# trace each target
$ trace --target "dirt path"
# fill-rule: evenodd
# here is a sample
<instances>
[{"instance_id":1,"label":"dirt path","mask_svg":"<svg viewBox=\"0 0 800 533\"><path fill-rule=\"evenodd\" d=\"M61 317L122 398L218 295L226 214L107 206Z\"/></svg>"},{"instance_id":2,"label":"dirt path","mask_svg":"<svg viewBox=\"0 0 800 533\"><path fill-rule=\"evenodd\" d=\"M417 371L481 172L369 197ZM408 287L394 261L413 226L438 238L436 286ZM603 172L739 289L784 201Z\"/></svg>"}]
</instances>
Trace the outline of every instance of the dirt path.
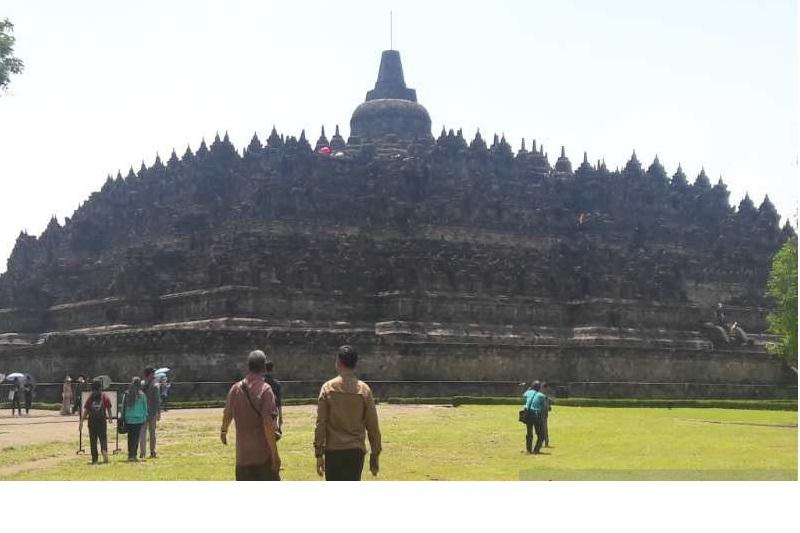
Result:
<instances>
[{"instance_id":1,"label":"dirt path","mask_svg":"<svg viewBox=\"0 0 800 533\"><path fill-rule=\"evenodd\" d=\"M0 467L0 480L24 471L44 469L56 466L60 463L67 460L70 456L60 456L56 457L51 457L44 459L26 462L14 465L4 467Z\"/></svg>"},{"instance_id":2,"label":"dirt path","mask_svg":"<svg viewBox=\"0 0 800 533\"><path fill-rule=\"evenodd\" d=\"M62 416L54 411L39 411L33 410L30 416L13 417L7 412L3 412L0 416L0 450L10 447L14 447L52 442L67 442L71 440L77 444L78 434L78 416Z\"/></svg>"}]
</instances>

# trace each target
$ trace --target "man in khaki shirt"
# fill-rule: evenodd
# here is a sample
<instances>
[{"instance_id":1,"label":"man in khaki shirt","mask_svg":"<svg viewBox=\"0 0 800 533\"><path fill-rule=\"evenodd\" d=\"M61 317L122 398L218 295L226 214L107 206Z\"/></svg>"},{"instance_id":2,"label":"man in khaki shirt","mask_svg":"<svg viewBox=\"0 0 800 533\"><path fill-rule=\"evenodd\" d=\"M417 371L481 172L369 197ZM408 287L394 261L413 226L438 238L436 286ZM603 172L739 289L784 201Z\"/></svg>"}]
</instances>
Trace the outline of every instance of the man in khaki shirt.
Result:
<instances>
[{"instance_id":1,"label":"man in khaki shirt","mask_svg":"<svg viewBox=\"0 0 800 533\"><path fill-rule=\"evenodd\" d=\"M314 444L317 461L317 474L329 481L360 481L366 452L365 437L367 433L370 444L370 470L374 477L379 471L379 455L381 451L381 437L379 429L377 413L371 389L364 383L356 378L354 371L357 360L357 351L350 346L343 346L339 348L335 365L338 376L322 385L318 402Z\"/></svg>"}]
</instances>

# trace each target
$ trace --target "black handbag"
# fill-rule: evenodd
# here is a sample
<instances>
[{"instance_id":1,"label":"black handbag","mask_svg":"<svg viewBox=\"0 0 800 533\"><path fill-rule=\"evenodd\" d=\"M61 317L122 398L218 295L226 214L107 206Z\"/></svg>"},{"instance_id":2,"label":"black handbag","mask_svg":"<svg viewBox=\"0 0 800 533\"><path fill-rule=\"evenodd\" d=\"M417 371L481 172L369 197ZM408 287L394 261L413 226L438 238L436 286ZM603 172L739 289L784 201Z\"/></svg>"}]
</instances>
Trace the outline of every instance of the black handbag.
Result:
<instances>
[{"instance_id":1,"label":"black handbag","mask_svg":"<svg viewBox=\"0 0 800 533\"><path fill-rule=\"evenodd\" d=\"M519 422L527 424L528 409L523 409L519 411Z\"/></svg>"},{"instance_id":2,"label":"black handbag","mask_svg":"<svg viewBox=\"0 0 800 533\"><path fill-rule=\"evenodd\" d=\"M121 416L118 416L117 421L117 432L120 434L126 434L128 431L127 425L125 421L125 402L126 400L125 395L123 398L123 408Z\"/></svg>"}]
</instances>

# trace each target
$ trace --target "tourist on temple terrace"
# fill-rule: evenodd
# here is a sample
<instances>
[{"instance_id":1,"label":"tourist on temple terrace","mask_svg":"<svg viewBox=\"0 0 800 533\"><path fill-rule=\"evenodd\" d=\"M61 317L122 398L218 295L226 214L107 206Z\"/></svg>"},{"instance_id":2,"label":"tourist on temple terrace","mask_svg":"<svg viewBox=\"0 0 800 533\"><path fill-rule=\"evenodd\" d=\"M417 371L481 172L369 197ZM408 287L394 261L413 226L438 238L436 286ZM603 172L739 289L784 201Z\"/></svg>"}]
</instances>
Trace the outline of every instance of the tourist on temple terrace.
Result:
<instances>
[{"instance_id":1,"label":"tourist on temple terrace","mask_svg":"<svg viewBox=\"0 0 800 533\"><path fill-rule=\"evenodd\" d=\"M371 389L364 383L356 378L354 371L359 356L353 347L344 345L339 348L335 363L338 376L323 384L318 401L314 444L317 463L316 468L319 476L325 475L327 481L360 481L366 452L365 437L368 433L370 444L369 468L374 477L379 473L379 455L381 451L381 439L376 408Z\"/></svg>"},{"instance_id":2,"label":"tourist on temple terrace","mask_svg":"<svg viewBox=\"0 0 800 533\"><path fill-rule=\"evenodd\" d=\"M235 477L236 481L280 481L279 473L281 462L277 447L275 435L276 426L274 420L276 408L274 395L269 385L264 381L263 376L266 370L266 357L263 351L255 350L248 355L248 373L246 377L232 386L227 396L220 433L221 442L227 446L227 434L231 421L234 420L236 431L236 456Z\"/></svg>"},{"instance_id":3,"label":"tourist on temple terrace","mask_svg":"<svg viewBox=\"0 0 800 533\"><path fill-rule=\"evenodd\" d=\"M131 382L127 391L123 398L123 409L122 416L127 427L128 445L128 461L133 462L139 461L136 456L139 443L139 437L142 426L148 418L148 403L144 394L141 390L141 381L139 377L134 377Z\"/></svg>"}]
</instances>

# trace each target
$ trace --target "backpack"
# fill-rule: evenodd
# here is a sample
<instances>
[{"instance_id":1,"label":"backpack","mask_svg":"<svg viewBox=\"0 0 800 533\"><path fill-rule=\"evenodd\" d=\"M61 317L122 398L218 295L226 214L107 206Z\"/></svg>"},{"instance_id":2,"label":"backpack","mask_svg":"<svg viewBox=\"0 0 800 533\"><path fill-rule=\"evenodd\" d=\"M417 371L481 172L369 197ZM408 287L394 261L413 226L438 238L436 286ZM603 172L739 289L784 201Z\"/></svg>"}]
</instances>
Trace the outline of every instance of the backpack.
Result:
<instances>
[{"instance_id":1,"label":"backpack","mask_svg":"<svg viewBox=\"0 0 800 533\"><path fill-rule=\"evenodd\" d=\"M98 422L105 419L105 411L103 398L102 393L96 397L91 397L91 403L89 409L89 420L92 421Z\"/></svg>"}]
</instances>

